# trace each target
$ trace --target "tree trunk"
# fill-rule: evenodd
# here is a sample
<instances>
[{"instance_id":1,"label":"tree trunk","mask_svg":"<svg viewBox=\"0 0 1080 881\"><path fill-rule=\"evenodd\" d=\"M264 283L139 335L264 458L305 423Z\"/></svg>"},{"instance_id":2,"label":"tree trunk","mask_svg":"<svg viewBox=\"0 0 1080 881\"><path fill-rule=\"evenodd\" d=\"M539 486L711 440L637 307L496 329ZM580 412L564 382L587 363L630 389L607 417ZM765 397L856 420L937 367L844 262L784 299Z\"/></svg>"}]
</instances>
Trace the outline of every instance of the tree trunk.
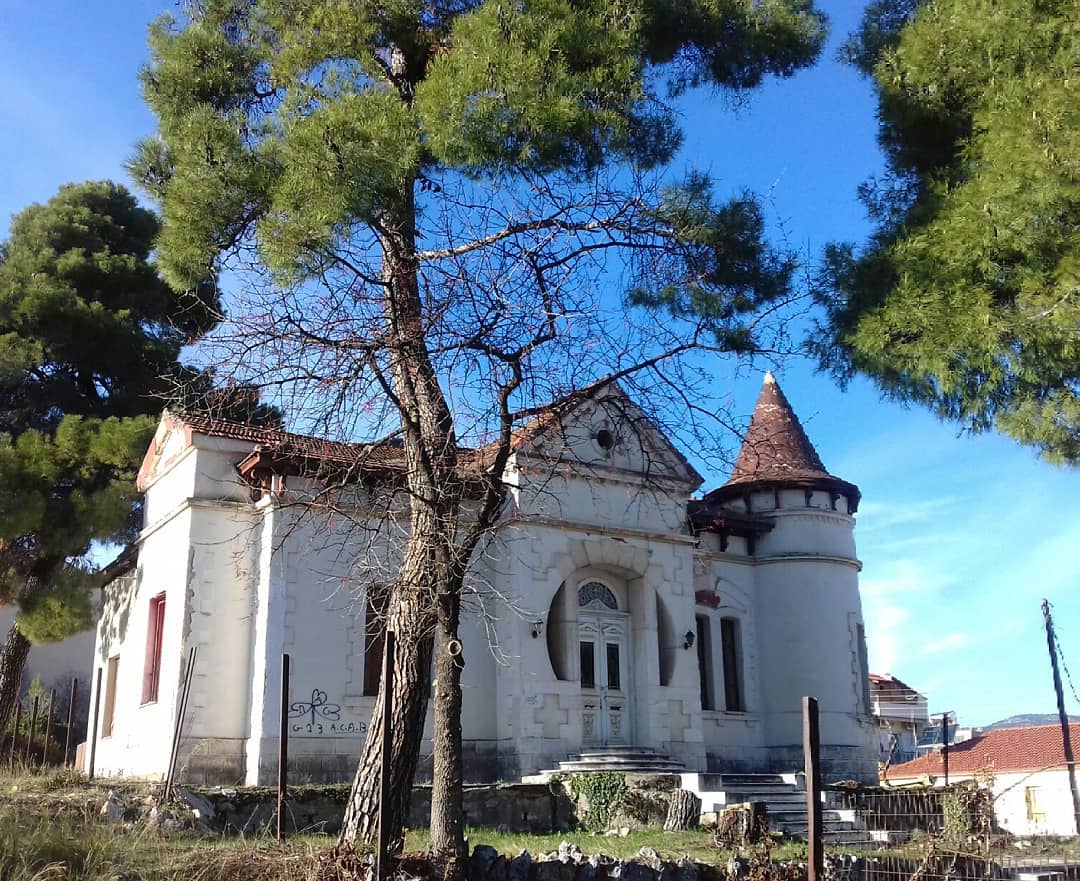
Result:
<instances>
[{"instance_id":1,"label":"tree trunk","mask_svg":"<svg viewBox=\"0 0 1080 881\"><path fill-rule=\"evenodd\" d=\"M407 825L413 782L422 740L428 701L432 643L429 623L430 614L417 607L415 601L407 612L403 606L399 588L391 593L388 618L397 635L391 726L391 801L387 808L386 821L394 833L391 837L394 850L399 850L404 838L397 832ZM377 833L380 795L380 763L383 738L382 709L385 698L385 683L381 683L375 704L364 750L360 760L344 818L340 841L345 845L374 841Z\"/></svg>"},{"instance_id":2,"label":"tree trunk","mask_svg":"<svg viewBox=\"0 0 1080 881\"><path fill-rule=\"evenodd\" d=\"M31 647L31 643L21 632L16 622L12 622L5 642L0 651L0 732L5 731L11 719L18 697L24 670Z\"/></svg>"},{"instance_id":3,"label":"tree trunk","mask_svg":"<svg viewBox=\"0 0 1080 881\"><path fill-rule=\"evenodd\" d=\"M458 632L460 613L460 587L457 583L452 591L440 598L434 690L433 783L431 810L429 854L447 867L444 878L463 878L467 854L464 833L462 735L461 722L462 700L461 680L464 658Z\"/></svg>"},{"instance_id":4,"label":"tree trunk","mask_svg":"<svg viewBox=\"0 0 1080 881\"><path fill-rule=\"evenodd\" d=\"M439 853L452 856L464 851L461 799L460 668L446 650L455 641L463 568L456 542L463 489L457 469L457 445L453 420L427 348L415 248L416 215L412 188L408 186L395 216L380 223L390 376L401 423L411 524L400 572L390 592L387 620L396 632L400 654L395 665L391 745L391 804L384 806L385 820L395 832L406 825L412 784L419 754L428 697L433 635L439 631L439 695L435 722L436 768L433 791L432 840L441 842ZM382 683L342 829L342 845L375 838L379 797L379 760L383 735L380 719L386 684Z\"/></svg>"}]
</instances>

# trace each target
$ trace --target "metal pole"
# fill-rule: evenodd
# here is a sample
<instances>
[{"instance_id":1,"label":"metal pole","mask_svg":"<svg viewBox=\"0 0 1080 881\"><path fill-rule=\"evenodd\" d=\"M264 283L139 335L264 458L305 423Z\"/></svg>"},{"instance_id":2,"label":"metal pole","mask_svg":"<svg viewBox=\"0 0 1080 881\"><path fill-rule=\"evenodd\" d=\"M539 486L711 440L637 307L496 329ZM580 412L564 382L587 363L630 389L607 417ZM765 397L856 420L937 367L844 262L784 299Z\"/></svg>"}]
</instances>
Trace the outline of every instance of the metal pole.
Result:
<instances>
[{"instance_id":1,"label":"metal pole","mask_svg":"<svg viewBox=\"0 0 1080 881\"><path fill-rule=\"evenodd\" d=\"M198 647L193 645L189 652L188 662L182 687L180 704L174 725L173 741L167 771L165 787L162 800L165 804L170 798L179 751L183 722L186 712L188 699Z\"/></svg>"},{"instance_id":2,"label":"metal pole","mask_svg":"<svg viewBox=\"0 0 1080 881\"><path fill-rule=\"evenodd\" d=\"M1044 599L1042 605L1055 690L1065 758L1074 812L1075 831L1080 835L1080 799L1076 779L1075 761L1072 746L1069 720L1066 712L1062 686L1058 663L1056 643L1048 600Z\"/></svg>"},{"instance_id":3,"label":"metal pole","mask_svg":"<svg viewBox=\"0 0 1080 881\"><path fill-rule=\"evenodd\" d=\"M9 752L9 764L14 766L17 752L17 739L21 723L22 707L21 702L21 698L17 698L16 702L14 726L12 733L11 744Z\"/></svg>"},{"instance_id":4,"label":"metal pole","mask_svg":"<svg viewBox=\"0 0 1080 881\"><path fill-rule=\"evenodd\" d=\"M378 845L376 854L375 881L382 881L390 875L390 838L392 833L387 816L389 803L391 799L391 787L390 772L393 734L391 730L393 702L395 646L395 633L387 628L385 635L383 670L382 743L380 762L380 796L378 812Z\"/></svg>"},{"instance_id":5,"label":"metal pole","mask_svg":"<svg viewBox=\"0 0 1080 881\"><path fill-rule=\"evenodd\" d=\"M69 705L67 717L67 725L64 750L63 765L67 767L70 760L70 750L73 726L74 722L74 714L78 693L78 679L76 676L72 681L69 699Z\"/></svg>"},{"instance_id":6,"label":"metal pole","mask_svg":"<svg viewBox=\"0 0 1080 881\"><path fill-rule=\"evenodd\" d=\"M33 701L31 719L27 737L25 755L25 764L29 770L31 760L32 748L32 742L38 717L38 713L40 696L36 695Z\"/></svg>"},{"instance_id":7,"label":"metal pole","mask_svg":"<svg viewBox=\"0 0 1080 881\"><path fill-rule=\"evenodd\" d=\"M50 697L46 728L44 745L42 751L41 769L43 769L47 766L48 750L51 739L56 699L56 692L55 688L51 690Z\"/></svg>"},{"instance_id":8,"label":"metal pole","mask_svg":"<svg viewBox=\"0 0 1080 881\"><path fill-rule=\"evenodd\" d=\"M277 788L277 841L285 841L285 809L287 796L288 722L290 667L290 656L287 652L282 654L281 670L280 708L279 717L279 746Z\"/></svg>"},{"instance_id":9,"label":"metal pole","mask_svg":"<svg viewBox=\"0 0 1080 881\"><path fill-rule=\"evenodd\" d=\"M820 737L818 701L814 698L808 696L803 698L803 739L806 785L808 835L808 852L807 857L808 881L824 881L823 821L821 796L822 792L820 761Z\"/></svg>"},{"instance_id":10,"label":"metal pole","mask_svg":"<svg viewBox=\"0 0 1080 881\"><path fill-rule=\"evenodd\" d=\"M93 714L92 727L90 735L90 749L87 779L93 780L95 773L96 748L99 726L99 714L101 697L102 675L103 671L100 666L96 671L94 710Z\"/></svg>"},{"instance_id":11,"label":"metal pole","mask_svg":"<svg viewBox=\"0 0 1080 881\"><path fill-rule=\"evenodd\" d=\"M949 738L948 731L950 710L942 714L942 748L944 783L945 788L949 785Z\"/></svg>"}]
</instances>

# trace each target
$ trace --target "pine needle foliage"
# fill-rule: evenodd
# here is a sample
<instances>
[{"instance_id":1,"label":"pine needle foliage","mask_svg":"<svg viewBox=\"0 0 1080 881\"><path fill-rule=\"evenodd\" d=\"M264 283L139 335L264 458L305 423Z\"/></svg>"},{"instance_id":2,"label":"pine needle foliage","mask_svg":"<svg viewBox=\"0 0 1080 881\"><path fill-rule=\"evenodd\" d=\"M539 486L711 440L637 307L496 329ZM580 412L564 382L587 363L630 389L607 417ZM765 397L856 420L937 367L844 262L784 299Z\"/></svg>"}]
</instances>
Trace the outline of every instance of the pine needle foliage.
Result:
<instances>
[{"instance_id":1,"label":"pine needle foliage","mask_svg":"<svg viewBox=\"0 0 1080 881\"><path fill-rule=\"evenodd\" d=\"M1080 5L1075 0L1041 3L980 0L888 0L871 5L861 30L850 39L842 55L873 78L878 94L881 144L887 157L887 174L864 185L860 193L878 227L866 246L838 245L827 250L823 300L829 316L815 347L823 365L845 379L858 372L874 378L888 397L929 406L940 416L974 432L996 429L1037 450L1049 462L1080 463L1080 224L1080 100Z\"/></svg>"}]
</instances>

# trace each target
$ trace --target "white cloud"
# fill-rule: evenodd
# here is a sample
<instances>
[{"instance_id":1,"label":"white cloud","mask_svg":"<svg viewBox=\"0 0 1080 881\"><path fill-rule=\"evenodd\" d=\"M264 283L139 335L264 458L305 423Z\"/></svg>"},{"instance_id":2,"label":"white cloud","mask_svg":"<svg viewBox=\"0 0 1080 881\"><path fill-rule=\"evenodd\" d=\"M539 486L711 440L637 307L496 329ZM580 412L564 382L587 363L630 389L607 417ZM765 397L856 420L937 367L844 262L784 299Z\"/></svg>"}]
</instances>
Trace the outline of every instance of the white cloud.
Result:
<instances>
[{"instance_id":1,"label":"white cloud","mask_svg":"<svg viewBox=\"0 0 1080 881\"><path fill-rule=\"evenodd\" d=\"M913 501L873 501L862 504L857 514L857 534L864 535L905 526L940 524L943 515L958 504L958 498L950 496Z\"/></svg>"},{"instance_id":2,"label":"white cloud","mask_svg":"<svg viewBox=\"0 0 1080 881\"><path fill-rule=\"evenodd\" d=\"M923 645L919 651L923 654L933 654L952 651L972 645L974 641L971 636L965 633L953 633L932 641Z\"/></svg>"},{"instance_id":3,"label":"white cloud","mask_svg":"<svg viewBox=\"0 0 1080 881\"><path fill-rule=\"evenodd\" d=\"M868 658L871 672L882 673L889 673L893 671L902 655L902 638L901 631L910 618L909 613L905 609L885 603L868 602L864 611L868 648Z\"/></svg>"}]
</instances>

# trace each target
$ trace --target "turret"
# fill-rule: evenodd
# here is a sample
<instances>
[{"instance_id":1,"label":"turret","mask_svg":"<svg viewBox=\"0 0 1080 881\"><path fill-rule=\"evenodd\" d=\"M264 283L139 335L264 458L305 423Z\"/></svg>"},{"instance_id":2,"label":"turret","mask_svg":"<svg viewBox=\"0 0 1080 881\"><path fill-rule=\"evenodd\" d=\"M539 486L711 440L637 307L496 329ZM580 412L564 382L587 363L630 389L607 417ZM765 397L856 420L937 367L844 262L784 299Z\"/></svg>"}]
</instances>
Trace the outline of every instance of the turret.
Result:
<instances>
[{"instance_id":1,"label":"turret","mask_svg":"<svg viewBox=\"0 0 1080 881\"><path fill-rule=\"evenodd\" d=\"M768 372L730 480L704 497L696 516L701 523L703 509L713 518L708 529L739 519L769 524L747 539L747 549L753 560L762 711L766 747L776 768L798 767L801 736L801 697L817 696L821 710L823 762L830 777L876 780L876 755L870 723L865 638L858 583L859 562L855 553L853 515L861 498L858 486L829 473L774 377Z\"/></svg>"}]
</instances>

